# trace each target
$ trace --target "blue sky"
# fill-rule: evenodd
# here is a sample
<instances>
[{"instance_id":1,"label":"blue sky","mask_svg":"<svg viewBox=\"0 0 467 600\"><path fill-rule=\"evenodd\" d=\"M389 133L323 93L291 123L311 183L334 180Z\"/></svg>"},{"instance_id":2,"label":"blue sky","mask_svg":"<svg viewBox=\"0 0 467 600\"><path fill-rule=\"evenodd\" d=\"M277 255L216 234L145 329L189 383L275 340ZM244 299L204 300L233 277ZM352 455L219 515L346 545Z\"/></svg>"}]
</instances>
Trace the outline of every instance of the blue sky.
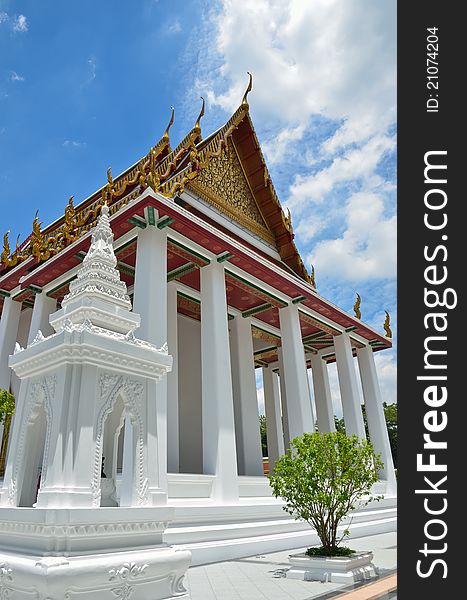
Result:
<instances>
[{"instance_id":1,"label":"blue sky","mask_svg":"<svg viewBox=\"0 0 467 600\"><path fill-rule=\"evenodd\" d=\"M351 0L256 0L247 2L178 0L84 1L74 3L0 0L0 178L1 232L10 228L12 240L29 234L36 208L45 224L60 216L70 195L74 195L76 205L104 183L108 165L115 175L143 156L164 131L173 104L177 115L170 135L174 144L191 128L199 110L199 95L207 97L207 111L202 123L205 134L219 127L238 105L245 87L247 69L254 74L254 88L249 97L252 117L281 202L290 208L297 244L307 265L315 264L318 291L351 313L356 291L362 296L362 318L382 332L385 309L390 311L396 329L396 218L395 1ZM395 401L395 350L376 356L385 401ZM337 378L331 368L331 385L337 399Z\"/></svg>"}]
</instances>

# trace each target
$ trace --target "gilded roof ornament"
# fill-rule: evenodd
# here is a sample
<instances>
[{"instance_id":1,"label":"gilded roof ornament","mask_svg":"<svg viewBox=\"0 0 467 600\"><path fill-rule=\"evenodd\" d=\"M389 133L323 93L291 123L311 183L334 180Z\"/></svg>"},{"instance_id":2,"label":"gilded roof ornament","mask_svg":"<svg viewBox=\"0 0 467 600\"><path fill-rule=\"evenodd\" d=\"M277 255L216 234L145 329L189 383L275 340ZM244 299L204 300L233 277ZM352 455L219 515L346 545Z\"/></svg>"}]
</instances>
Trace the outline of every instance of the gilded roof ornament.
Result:
<instances>
[{"instance_id":1,"label":"gilded roof ornament","mask_svg":"<svg viewBox=\"0 0 467 600\"><path fill-rule=\"evenodd\" d=\"M38 261L47 260L50 256L50 251L48 246L48 242L45 238L41 231L42 222L39 221L38 212L37 210L33 221L31 238L30 241L31 255L35 257Z\"/></svg>"},{"instance_id":2,"label":"gilded roof ornament","mask_svg":"<svg viewBox=\"0 0 467 600\"><path fill-rule=\"evenodd\" d=\"M386 337L388 338L392 338L392 332L390 326L390 316L388 312L389 311L385 311L386 316L383 327L386 333Z\"/></svg>"},{"instance_id":3,"label":"gilded roof ornament","mask_svg":"<svg viewBox=\"0 0 467 600\"><path fill-rule=\"evenodd\" d=\"M282 209L282 220L284 225L289 233L293 232L291 215L289 207L287 207L287 215L286 217Z\"/></svg>"},{"instance_id":4,"label":"gilded roof ornament","mask_svg":"<svg viewBox=\"0 0 467 600\"><path fill-rule=\"evenodd\" d=\"M75 238L74 233L76 225L75 216L75 209L73 203L73 196L71 196L65 209L65 221L63 231L67 242L72 242Z\"/></svg>"},{"instance_id":5,"label":"gilded roof ornament","mask_svg":"<svg viewBox=\"0 0 467 600\"><path fill-rule=\"evenodd\" d=\"M171 116L170 120L162 137L163 140L169 140L169 131L174 121L174 108L172 105L171 110Z\"/></svg>"},{"instance_id":6,"label":"gilded roof ornament","mask_svg":"<svg viewBox=\"0 0 467 600\"><path fill-rule=\"evenodd\" d=\"M8 264L8 260L11 252L9 242L9 235L10 231L9 230L4 234L3 243L3 250L0 256L0 261L2 265L6 265Z\"/></svg>"},{"instance_id":7,"label":"gilded roof ornament","mask_svg":"<svg viewBox=\"0 0 467 600\"><path fill-rule=\"evenodd\" d=\"M202 103L201 109L195 124L193 128L193 132L199 135L201 134L201 130L200 121L203 116L204 116L205 106L205 101L203 97L201 97Z\"/></svg>"},{"instance_id":8,"label":"gilded roof ornament","mask_svg":"<svg viewBox=\"0 0 467 600\"><path fill-rule=\"evenodd\" d=\"M314 265L311 265L312 271L311 270L311 274L309 277L309 281L312 286L316 289L315 274L315 269Z\"/></svg>"},{"instance_id":9,"label":"gilded roof ornament","mask_svg":"<svg viewBox=\"0 0 467 600\"><path fill-rule=\"evenodd\" d=\"M248 111L249 105L247 99L248 94L252 89L253 78L251 73L247 71L247 73L249 76L249 82L246 90L242 99L241 106L247 109Z\"/></svg>"},{"instance_id":10,"label":"gilded roof ornament","mask_svg":"<svg viewBox=\"0 0 467 600\"><path fill-rule=\"evenodd\" d=\"M357 298L353 308L355 315L356 318L361 319L361 310L360 312L361 298L360 296L357 292L356 294Z\"/></svg>"}]
</instances>

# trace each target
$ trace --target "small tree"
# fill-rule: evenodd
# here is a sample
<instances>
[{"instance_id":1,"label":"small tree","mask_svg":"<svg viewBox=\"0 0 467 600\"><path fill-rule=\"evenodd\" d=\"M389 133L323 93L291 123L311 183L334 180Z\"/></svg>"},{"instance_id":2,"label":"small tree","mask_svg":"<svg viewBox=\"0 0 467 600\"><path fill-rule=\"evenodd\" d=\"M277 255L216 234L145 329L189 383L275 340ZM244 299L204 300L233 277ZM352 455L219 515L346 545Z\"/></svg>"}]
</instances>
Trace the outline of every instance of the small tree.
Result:
<instances>
[{"instance_id":1,"label":"small tree","mask_svg":"<svg viewBox=\"0 0 467 600\"><path fill-rule=\"evenodd\" d=\"M297 519L305 520L315 529L322 545L320 549L308 549L307 554L344 555L352 553L351 549L338 547L341 541L350 533L346 529L338 540L338 525L358 504L362 507L374 500L381 500L381 496L372 497L370 493L371 488L378 480L378 472L383 466L382 461L375 454L371 443L356 436L348 437L341 432L323 433L304 433L290 442L291 448L277 461L269 479L274 495L282 498L285 502L284 510Z\"/></svg>"},{"instance_id":2,"label":"small tree","mask_svg":"<svg viewBox=\"0 0 467 600\"><path fill-rule=\"evenodd\" d=\"M13 415L15 408L15 401L14 396L10 392L5 389L0 389L0 424L9 416Z\"/></svg>"}]
</instances>

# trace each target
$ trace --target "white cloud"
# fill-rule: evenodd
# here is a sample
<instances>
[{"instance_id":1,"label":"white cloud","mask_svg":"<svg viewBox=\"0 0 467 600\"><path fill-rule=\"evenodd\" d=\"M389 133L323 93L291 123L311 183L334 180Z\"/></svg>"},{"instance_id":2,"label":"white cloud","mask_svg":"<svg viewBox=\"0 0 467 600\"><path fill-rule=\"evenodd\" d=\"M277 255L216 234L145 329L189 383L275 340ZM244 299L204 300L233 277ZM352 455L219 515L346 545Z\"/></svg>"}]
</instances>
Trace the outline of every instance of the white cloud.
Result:
<instances>
[{"instance_id":1,"label":"white cloud","mask_svg":"<svg viewBox=\"0 0 467 600\"><path fill-rule=\"evenodd\" d=\"M13 31L18 32L27 32L28 30L27 18L22 14L18 16L13 20L12 27Z\"/></svg>"},{"instance_id":2,"label":"white cloud","mask_svg":"<svg viewBox=\"0 0 467 600\"><path fill-rule=\"evenodd\" d=\"M360 179L364 181L367 188L374 189L384 184L384 180L379 176L375 174L375 170L383 156L395 149L395 139L390 137L377 135L373 137L362 146L358 148L348 150L344 155L334 158L330 166L323 169L312 175L297 175L293 184L290 189L290 195L287 201L289 208L303 209L310 202L322 202L337 184Z\"/></svg>"},{"instance_id":3,"label":"white cloud","mask_svg":"<svg viewBox=\"0 0 467 600\"><path fill-rule=\"evenodd\" d=\"M301 140L305 131L305 124L299 124L298 126L282 129L275 137L275 138L265 142L262 148L266 156L268 163L271 164L279 163L283 158L285 153L290 146L290 142L295 142Z\"/></svg>"},{"instance_id":4,"label":"white cloud","mask_svg":"<svg viewBox=\"0 0 467 600\"><path fill-rule=\"evenodd\" d=\"M291 208L295 227L306 234L300 240L311 241L310 227L300 223L297 217L306 216L309 202L322 202L339 186L353 184L352 192L358 189L374 191L388 184L376 172L379 161L395 148L395 137L387 132L395 120L396 44L396 0L379 3L369 0L342 2L335 0L315 0L307 3L300 0L257 0L253 3L239 3L232 0L221 0L221 9L211 18L215 30L206 33L204 60L210 62L211 70L200 64L195 85L197 91L206 95L209 102L231 112L237 107L245 89L247 69L254 74L254 89L249 98L254 114L258 114L262 143L268 162L272 167L287 158L292 164L287 174L292 183L286 204ZM328 130L319 130L314 116L326 119ZM317 170L317 160L325 160L324 166ZM300 160L290 161L296 155Z\"/></svg>"},{"instance_id":5,"label":"white cloud","mask_svg":"<svg viewBox=\"0 0 467 600\"><path fill-rule=\"evenodd\" d=\"M342 236L335 239L327 239L318 241L307 260L313 263L319 273L339 279L358 281L395 276L396 272L396 216L384 216L384 204L382 198L373 193L358 192L351 197L345 209L345 216L346 228Z\"/></svg>"},{"instance_id":6,"label":"white cloud","mask_svg":"<svg viewBox=\"0 0 467 600\"><path fill-rule=\"evenodd\" d=\"M87 60L87 74L86 78L80 86L82 88L83 88L92 83L96 79L97 73L97 61L94 56L90 56Z\"/></svg>"},{"instance_id":7,"label":"white cloud","mask_svg":"<svg viewBox=\"0 0 467 600\"><path fill-rule=\"evenodd\" d=\"M258 111L291 124L305 123L311 114L319 113L333 119L347 119L341 138L346 144L351 132L361 138L363 131L367 135L388 125L395 119L395 1L376 3L371 0L355 0L351 2L340 2L336 0L315 0L309 3L298 0L257 0L253 3L240 3L229 0L222 0L222 10L217 19L217 49L223 60L218 73L230 83L223 93L213 93L211 99L229 111L237 106L245 85L245 70L252 71L255 79L254 104ZM215 90L215 80L206 84Z\"/></svg>"},{"instance_id":8,"label":"white cloud","mask_svg":"<svg viewBox=\"0 0 467 600\"><path fill-rule=\"evenodd\" d=\"M168 35L173 35L181 32L182 28L179 20L175 19L166 27L165 32Z\"/></svg>"},{"instance_id":9,"label":"white cloud","mask_svg":"<svg viewBox=\"0 0 467 600\"><path fill-rule=\"evenodd\" d=\"M14 82L21 82L25 81L25 78L21 75L13 71L10 76L10 80Z\"/></svg>"},{"instance_id":10,"label":"white cloud","mask_svg":"<svg viewBox=\"0 0 467 600\"><path fill-rule=\"evenodd\" d=\"M11 16L7 13L1 10L0 15L0 24L5 23L9 24L11 30L16 33L23 33L28 31L28 26L27 19L24 15L20 14L19 16Z\"/></svg>"},{"instance_id":11,"label":"white cloud","mask_svg":"<svg viewBox=\"0 0 467 600\"><path fill-rule=\"evenodd\" d=\"M74 140L68 140L68 139L63 142L63 147L70 148L82 148L87 146L86 142L82 142Z\"/></svg>"},{"instance_id":12,"label":"white cloud","mask_svg":"<svg viewBox=\"0 0 467 600\"><path fill-rule=\"evenodd\" d=\"M89 67L89 82L94 80L96 77L96 67L97 65L96 60L94 57L90 57L87 62Z\"/></svg>"}]
</instances>

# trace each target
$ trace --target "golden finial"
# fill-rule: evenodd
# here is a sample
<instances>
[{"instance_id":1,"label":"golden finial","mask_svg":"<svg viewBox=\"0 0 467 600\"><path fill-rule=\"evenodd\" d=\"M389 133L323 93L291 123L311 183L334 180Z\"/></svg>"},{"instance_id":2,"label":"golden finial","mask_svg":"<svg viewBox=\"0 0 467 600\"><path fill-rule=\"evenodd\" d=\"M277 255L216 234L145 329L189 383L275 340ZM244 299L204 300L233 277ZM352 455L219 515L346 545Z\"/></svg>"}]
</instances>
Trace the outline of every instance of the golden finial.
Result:
<instances>
[{"instance_id":1,"label":"golden finial","mask_svg":"<svg viewBox=\"0 0 467 600\"><path fill-rule=\"evenodd\" d=\"M200 122L201 119L204 115L205 105L205 101L203 97L201 97L202 102L202 106L193 130L199 134L201 133L201 129Z\"/></svg>"},{"instance_id":2,"label":"golden finial","mask_svg":"<svg viewBox=\"0 0 467 600\"><path fill-rule=\"evenodd\" d=\"M247 99L248 94L252 89L253 78L251 72L246 72L249 76L249 82L246 90L242 99L242 101L241 106L247 109L249 108L249 105Z\"/></svg>"},{"instance_id":3,"label":"golden finial","mask_svg":"<svg viewBox=\"0 0 467 600\"><path fill-rule=\"evenodd\" d=\"M10 231L9 230L4 234L3 243L3 250L0 257L0 262L4 265L6 264L10 255L10 250L9 239L8 239Z\"/></svg>"},{"instance_id":4,"label":"golden finial","mask_svg":"<svg viewBox=\"0 0 467 600\"><path fill-rule=\"evenodd\" d=\"M162 139L170 140L169 139L169 131L174 121L174 108L172 105L171 110L171 116L170 120L162 137Z\"/></svg>"},{"instance_id":5,"label":"golden finial","mask_svg":"<svg viewBox=\"0 0 467 600\"><path fill-rule=\"evenodd\" d=\"M388 338L392 338L392 332L390 326L390 316L388 312L389 311L385 311L386 316L383 327L386 333L386 337Z\"/></svg>"},{"instance_id":6,"label":"golden finial","mask_svg":"<svg viewBox=\"0 0 467 600\"><path fill-rule=\"evenodd\" d=\"M357 299L355 303L353 308L355 315L355 316L357 319L361 319L361 310L360 312L361 299L360 295L357 293L356 292Z\"/></svg>"},{"instance_id":7,"label":"golden finial","mask_svg":"<svg viewBox=\"0 0 467 600\"><path fill-rule=\"evenodd\" d=\"M316 288L315 275L315 269L314 265L311 265L312 270L309 279L310 282L313 287Z\"/></svg>"},{"instance_id":8,"label":"golden finial","mask_svg":"<svg viewBox=\"0 0 467 600\"><path fill-rule=\"evenodd\" d=\"M110 166L107 170L107 175L108 183L111 187L113 183L113 179L111 173L111 168Z\"/></svg>"},{"instance_id":9,"label":"golden finial","mask_svg":"<svg viewBox=\"0 0 467 600\"><path fill-rule=\"evenodd\" d=\"M38 218L39 212L39 210L36 210L35 216L33 220L32 231L34 235L40 235L41 230L40 229L42 222L39 222L39 216Z\"/></svg>"}]
</instances>

